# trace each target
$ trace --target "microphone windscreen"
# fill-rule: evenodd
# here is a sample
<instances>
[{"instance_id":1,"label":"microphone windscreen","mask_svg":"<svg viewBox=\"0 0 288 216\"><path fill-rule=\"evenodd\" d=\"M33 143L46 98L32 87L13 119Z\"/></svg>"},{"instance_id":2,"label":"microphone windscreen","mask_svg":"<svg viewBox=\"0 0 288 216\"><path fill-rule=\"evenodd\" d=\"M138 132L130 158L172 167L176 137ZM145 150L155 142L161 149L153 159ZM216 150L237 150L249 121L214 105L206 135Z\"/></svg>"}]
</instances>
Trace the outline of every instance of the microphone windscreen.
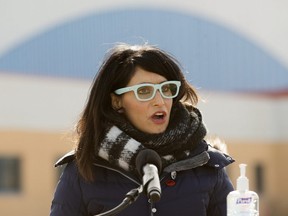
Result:
<instances>
[{"instance_id":1,"label":"microphone windscreen","mask_svg":"<svg viewBox=\"0 0 288 216\"><path fill-rule=\"evenodd\" d=\"M143 167L147 164L151 164L155 165L158 169L158 172L161 172L162 168L162 162L160 157L157 152L151 149L145 149L141 151L140 151L136 157L136 168L139 174L142 175L143 175Z\"/></svg>"}]
</instances>

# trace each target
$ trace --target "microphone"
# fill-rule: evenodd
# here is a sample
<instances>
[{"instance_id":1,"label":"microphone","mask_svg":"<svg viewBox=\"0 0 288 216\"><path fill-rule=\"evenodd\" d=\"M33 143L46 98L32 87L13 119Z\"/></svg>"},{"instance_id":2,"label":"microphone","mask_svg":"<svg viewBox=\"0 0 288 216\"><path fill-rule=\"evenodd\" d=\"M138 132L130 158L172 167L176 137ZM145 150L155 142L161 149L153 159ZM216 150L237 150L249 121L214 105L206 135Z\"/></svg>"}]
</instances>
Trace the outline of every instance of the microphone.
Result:
<instances>
[{"instance_id":1,"label":"microphone","mask_svg":"<svg viewBox=\"0 0 288 216\"><path fill-rule=\"evenodd\" d=\"M159 176L158 172L162 170L162 164L160 156L153 150L149 149L145 149L145 150L140 151L136 158L136 168L138 172L142 178L144 190L146 193L151 202L156 202L160 200L161 194L161 188L160 183Z\"/></svg>"}]
</instances>

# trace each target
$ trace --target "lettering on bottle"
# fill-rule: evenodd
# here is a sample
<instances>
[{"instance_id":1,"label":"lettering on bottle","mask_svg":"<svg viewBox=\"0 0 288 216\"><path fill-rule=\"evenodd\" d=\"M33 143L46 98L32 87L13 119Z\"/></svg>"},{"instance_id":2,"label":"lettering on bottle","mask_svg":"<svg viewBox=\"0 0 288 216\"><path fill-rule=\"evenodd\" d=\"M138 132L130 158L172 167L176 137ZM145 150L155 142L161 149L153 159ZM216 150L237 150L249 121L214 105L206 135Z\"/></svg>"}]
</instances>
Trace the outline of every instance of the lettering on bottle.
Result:
<instances>
[{"instance_id":1,"label":"lettering on bottle","mask_svg":"<svg viewBox=\"0 0 288 216\"><path fill-rule=\"evenodd\" d=\"M236 204L250 204L252 201L252 197L248 197L246 198L240 197L242 198L238 198L236 201Z\"/></svg>"}]
</instances>

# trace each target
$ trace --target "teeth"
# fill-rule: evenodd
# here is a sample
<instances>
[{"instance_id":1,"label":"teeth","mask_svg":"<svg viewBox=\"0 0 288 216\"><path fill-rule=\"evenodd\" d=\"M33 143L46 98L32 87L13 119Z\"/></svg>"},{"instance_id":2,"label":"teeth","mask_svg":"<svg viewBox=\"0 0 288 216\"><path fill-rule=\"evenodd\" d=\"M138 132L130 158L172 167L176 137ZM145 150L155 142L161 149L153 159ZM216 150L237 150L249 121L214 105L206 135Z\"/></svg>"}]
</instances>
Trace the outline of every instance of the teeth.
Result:
<instances>
[{"instance_id":1,"label":"teeth","mask_svg":"<svg viewBox=\"0 0 288 216\"><path fill-rule=\"evenodd\" d=\"M160 119L164 118L164 113L155 113L154 116L154 118Z\"/></svg>"}]
</instances>

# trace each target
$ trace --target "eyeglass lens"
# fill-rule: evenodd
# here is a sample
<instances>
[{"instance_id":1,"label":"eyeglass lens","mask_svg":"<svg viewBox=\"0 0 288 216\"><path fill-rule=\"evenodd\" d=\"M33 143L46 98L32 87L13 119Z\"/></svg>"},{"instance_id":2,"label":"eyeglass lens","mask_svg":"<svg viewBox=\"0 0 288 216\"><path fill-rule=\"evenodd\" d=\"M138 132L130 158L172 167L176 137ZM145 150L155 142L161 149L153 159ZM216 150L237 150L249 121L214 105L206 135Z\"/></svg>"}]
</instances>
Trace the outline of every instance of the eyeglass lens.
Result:
<instances>
[{"instance_id":1,"label":"eyeglass lens","mask_svg":"<svg viewBox=\"0 0 288 216\"><path fill-rule=\"evenodd\" d=\"M138 88L137 90L137 94L140 99L149 99L153 97L154 95L155 90L156 92L155 86L147 85L148 86L143 86ZM177 85L172 83L168 84L165 84L161 86L160 92L163 97L170 98L175 96L177 92Z\"/></svg>"}]
</instances>

